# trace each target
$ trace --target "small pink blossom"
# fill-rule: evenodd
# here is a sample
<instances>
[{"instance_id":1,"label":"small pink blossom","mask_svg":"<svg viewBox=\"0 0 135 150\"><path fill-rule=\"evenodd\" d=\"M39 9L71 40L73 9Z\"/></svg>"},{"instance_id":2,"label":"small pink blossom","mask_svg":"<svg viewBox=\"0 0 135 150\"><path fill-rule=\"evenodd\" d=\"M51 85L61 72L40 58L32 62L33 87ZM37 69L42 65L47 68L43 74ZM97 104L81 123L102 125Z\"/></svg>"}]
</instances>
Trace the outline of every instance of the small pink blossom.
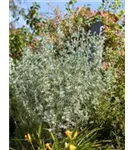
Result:
<instances>
[{"instance_id":1,"label":"small pink blossom","mask_svg":"<svg viewBox=\"0 0 135 150\"><path fill-rule=\"evenodd\" d=\"M33 38L33 41L37 42L39 40L37 38Z\"/></svg>"},{"instance_id":2,"label":"small pink blossom","mask_svg":"<svg viewBox=\"0 0 135 150\"><path fill-rule=\"evenodd\" d=\"M94 11L90 11L91 16L95 16L96 12Z\"/></svg>"},{"instance_id":3,"label":"small pink blossom","mask_svg":"<svg viewBox=\"0 0 135 150\"><path fill-rule=\"evenodd\" d=\"M120 51L119 52L120 57L121 56L125 56L125 52L126 51L122 50Z\"/></svg>"},{"instance_id":4,"label":"small pink blossom","mask_svg":"<svg viewBox=\"0 0 135 150\"><path fill-rule=\"evenodd\" d=\"M125 17L124 15L122 22L125 26Z\"/></svg>"},{"instance_id":5,"label":"small pink blossom","mask_svg":"<svg viewBox=\"0 0 135 150\"><path fill-rule=\"evenodd\" d=\"M101 16L103 17L107 17L108 15L108 13L104 11L100 11Z\"/></svg>"},{"instance_id":6,"label":"small pink blossom","mask_svg":"<svg viewBox=\"0 0 135 150\"><path fill-rule=\"evenodd\" d=\"M111 63L109 62L103 62L102 67L104 68L102 69L106 69L110 67L111 67Z\"/></svg>"}]
</instances>

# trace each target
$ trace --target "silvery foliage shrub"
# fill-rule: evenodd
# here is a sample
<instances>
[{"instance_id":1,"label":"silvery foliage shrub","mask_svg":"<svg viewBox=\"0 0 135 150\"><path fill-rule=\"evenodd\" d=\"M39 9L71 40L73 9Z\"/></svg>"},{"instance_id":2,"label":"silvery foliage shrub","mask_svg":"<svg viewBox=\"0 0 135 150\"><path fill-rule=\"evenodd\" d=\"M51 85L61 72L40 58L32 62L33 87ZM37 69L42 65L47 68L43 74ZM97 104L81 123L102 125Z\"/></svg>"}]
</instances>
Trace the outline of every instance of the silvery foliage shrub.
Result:
<instances>
[{"instance_id":1,"label":"silvery foliage shrub","mask_svg":"<svg viewBox=\"0 0 135 150\"><path fill-rule=\"evenodd\" d=\"M86 34L82 29L81 37L80 39L80 32L73 33L72 37L77 37L70 42L63 43L61 39L61 44L68 46L68 50L70 50L70 54L67 54L67 49L62 48L61 53L61 57L55 59L55 50L52 44L44 38L42 43L42 47L35 53L28 49L24 50L24 54L22 60L17 63L12 69L10 76L10 81L13 86L16 92L14 93L21 103L26 113L20 111L18 114L23 121L27 123L30 119L31 124L35 121L41 122L41 120L49 125L49 128L52 130L63 128L65 129L75 127L79 124L84 125L88 122L91 117L98 106L102 93L105 92L108 87L105 81L102 80L102 75L100 72L100 65L102 57L102 51L104 39L101 35L93 36L89 33ZM91 53L93 57L92 61L88 60ZM74 47L78 47L76 51L74 51ZM108 81L111 75L107 75ZM62 37L62 33L59 33L61 36L60 40ZM91 46L93 50L91 51Z\"/></svg>"}]
</instances>

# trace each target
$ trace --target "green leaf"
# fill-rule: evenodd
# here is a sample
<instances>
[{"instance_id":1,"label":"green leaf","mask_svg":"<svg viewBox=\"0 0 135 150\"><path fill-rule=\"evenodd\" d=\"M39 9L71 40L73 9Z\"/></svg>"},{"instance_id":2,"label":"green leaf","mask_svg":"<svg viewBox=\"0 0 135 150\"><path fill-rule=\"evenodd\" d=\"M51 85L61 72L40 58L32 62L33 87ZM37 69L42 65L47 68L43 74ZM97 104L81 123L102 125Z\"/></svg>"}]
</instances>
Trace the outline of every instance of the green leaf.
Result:
<instances>
[{"instance_id":1,"label":"green leaf","mask_svg":"<svg viewBox=\"0 0 135 150\"><path fill-rule=\"evenodd\" d=\"M96 128L92 130L82 138L78 144L78 146L87 138L88 138L94 134L96 132L102 129L100 128Z\"/></svg>"},{"instance_id":2,"label":"green leaf","mask_svg":"<svg viewBox=\"0 0 135 150\"><path fill-rule=\"evenodd\" d=\"M53 146L55 149L56 150L60 150L58 138L54 135L52 134L54 133L50 132L52 138L54 142Z\"/></svg>"},{"instance_id":3,"label":"green leaf","mask_svg":"<svg viewBox=\"0 0 135 150\"><path fill-rule=\"evenodd\" d=\"M27 25L30 24L30 20L27 20L26 23Z\"/></svg>"},{"instance_id":4,"label":"green leaf","mask_svg":"<svg viewBox=\"0 0 135 150\"><path fill-rule=\"evenodd\" d=\"M68 4L71 5L74 3L72 2L74 1L70 0Z\"/></svg>"},{"instance_id":5,"label":"green leaf","mask_svg":"<svg viewBox=\"0 0 135 150\"><path fill-rule=\"evenodd\" d=\"M41 136L42 128L42 122L41 122L38 129L38 138L42 137Z\"/></svg>"},{"instance_id":6,"label":"green leaf","mask_svg":"<svg viewBox=\"0 0 135 150\"><path fill-rule=\"evenodd\" d=\"M80 24L83 22L83 18L79 18L78 21Z\"/></svg>"}]
</instances>

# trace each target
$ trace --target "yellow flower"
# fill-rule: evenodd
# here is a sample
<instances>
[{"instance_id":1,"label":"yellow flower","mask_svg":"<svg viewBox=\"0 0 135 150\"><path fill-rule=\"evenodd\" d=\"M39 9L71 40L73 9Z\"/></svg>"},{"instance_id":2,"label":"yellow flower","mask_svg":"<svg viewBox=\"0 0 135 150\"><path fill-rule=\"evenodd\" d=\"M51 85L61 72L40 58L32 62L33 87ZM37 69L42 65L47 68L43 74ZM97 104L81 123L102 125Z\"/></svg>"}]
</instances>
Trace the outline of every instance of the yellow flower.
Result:
<instances>
[{"instance_id":1,"label":"yellow flower","mask_svg":"<svg viewBox=\"0 0 135 150\"><path fill-rule=\"evenodd\" d=\"M32 142L32 139L30 134L29 133L25 135L25 139L29 142Z\"/></svg>"},{"instance_id":2,"label":"yellow flower","mask_svg":"<svg viewBox=\"0 0 135 150\"><path fill-rule=\"evenodd\" d=\"M76 138L78 136L78 132L75 132L73 136L72 137L72 132L68 130L65 132L65 133L67 137L71 140Z\"/></svg>"},{"instance_id":3,"label":"yellow flower","mask_svg":"<svg viewBox=\"0 0 135 150\"><path fill-rule=\"evenodd\" d=\"M69 147L69 150L75 150L76 148L77 147L71 144Z\"/></svg>"},{"instance_id":4,"label":"yellow flower","mask_svg":"<svg viewBox=\"0 0 135 150\"><path fill-rule=\"evenodd\" d=\"M66 141L65 144L65 148L68 148L69 145Z\"/></svg>"},{"instance_id":5,"label":"yellow flower","mask_svg":"<svg viewBox=\"0 0 135 150\"><path fill-rule=\"evenodd\" d=\"M72 139L72 132L68 130L65 132L65 133L68 138Z\"/></svg>"},{"instance_id":6,"label":"yellow flower","mask_svg":"<svg viewBox=\"0 0 135 150\"><path fill-rule=\"evenodd\" d=\"M73 137L74 139L78 136L78 132L75 132Z\"/></svg>"},{"instance_id":7,"label":"yellow flower","mask_svg":"<svg viewBox=\"0 0 135 150\"><path fill-rule=\"evenodd\" d=\"M47 149L48 150L52 150L52 148L51 148L49 143L45 143L47 144L45 145Z\"/></svg>"}]
</instances>

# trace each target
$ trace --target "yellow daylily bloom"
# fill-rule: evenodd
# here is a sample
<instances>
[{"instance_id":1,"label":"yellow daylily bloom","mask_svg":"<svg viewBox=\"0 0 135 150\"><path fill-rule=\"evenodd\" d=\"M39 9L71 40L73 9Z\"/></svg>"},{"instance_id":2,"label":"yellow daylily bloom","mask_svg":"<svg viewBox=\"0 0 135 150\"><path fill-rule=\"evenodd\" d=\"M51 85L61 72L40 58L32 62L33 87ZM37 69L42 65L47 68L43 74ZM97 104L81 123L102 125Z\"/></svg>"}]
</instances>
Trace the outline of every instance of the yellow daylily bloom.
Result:
<instances>
[{"instance_id":1,"label":"yellow daylily bloom","mask_svg":"<svg viewBox=\"0 0 135 150\"><path fill-rule=\"evenodd\" d=\"M69 150L75 150L76 148L77 147L71 144L69 147Z\"/></svg>"},{"instance_id":2,"label":"yellow daylily bloom","mask_svg":"<svg viewBox=\"0 0 135 150\"><path fill-rule=\"evenodd\" d=\"M74 139L78 136L78 132L75 132L73 137Z\"/></svg>"},{"instance_id":3,"label":"yellow daylily bloom","mask_svg":"<svg viewBox=\"0 0 135 150\"><path fill-rule=\"evenodd\" d=\"M65 133L68 138L72 139L72 132L68 130L65 132Z\"/></svg>"},{"instance_id":4,"label":"yellow daylily bloom","mask_svg":"<svg viewBox=\"0 0 135 150\"><path fill-rule=\"evenodd\" d=\"M65 144L65 148L68 148L69 145L66 141Z\"/></svg>"},{"instance_id":5,"label":"yellow daylily bloom","mask_svg":"<svg viewBox=\"0 0 135 150\"><path fill-rule=\"evenodd\" d=\"M47 149L48 150L52 150L52 148L51 148L49 143L45 143L47 144L45 145Z\"/></svg>"},{"instance_id":6,"label":"yellow daylily bloom","mask_svg":"<svg viewBox=\"0 0 135 150\"><path fill-rule=\"evenodd\" d=\"M71 140L75 139L78 135L78 131L77 133L76 131L72 137L72 132L68 130L65 132L65 133L67 137Z\"/></svg>"},{"instance_id":7,"label":"yellow daylily bloom","mask_svg":"<svg viewBox=\"0 0 135 150\"><path fill-rule=\"evenodd\" d=\"M32 139L30 134L29 133L25 135L25 139L29 142L32 142Z\"/></svg>"}]
</instances>

